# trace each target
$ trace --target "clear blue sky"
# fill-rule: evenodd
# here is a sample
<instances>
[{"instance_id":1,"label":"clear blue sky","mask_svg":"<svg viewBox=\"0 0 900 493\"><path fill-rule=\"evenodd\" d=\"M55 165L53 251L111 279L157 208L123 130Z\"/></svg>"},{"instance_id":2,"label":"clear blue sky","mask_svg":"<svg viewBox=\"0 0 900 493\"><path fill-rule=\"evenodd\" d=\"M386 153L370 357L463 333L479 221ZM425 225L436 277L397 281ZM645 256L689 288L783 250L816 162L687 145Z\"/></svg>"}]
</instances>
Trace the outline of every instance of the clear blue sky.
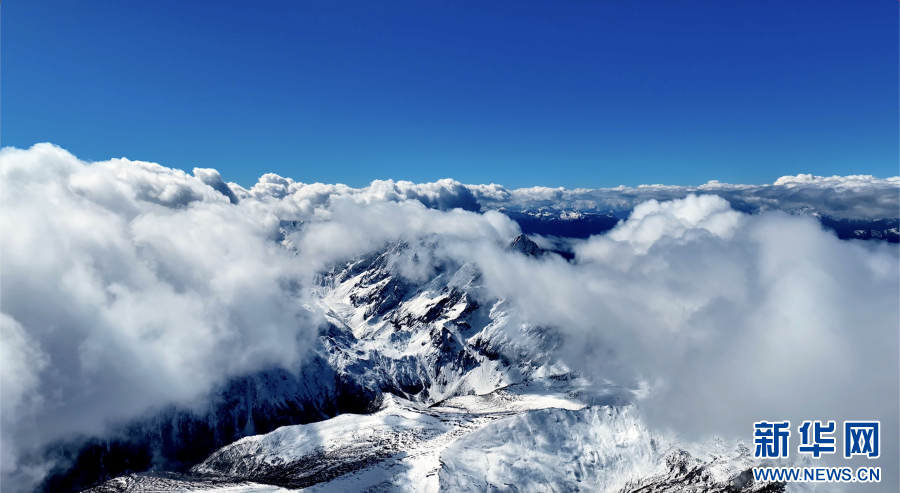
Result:
<instances>
[{"instance_id":1,"label":"clear blue sky","mask_svg":"<svg viewBox=\"0 0 900 493\"><path fill-rule=\"evenodd\" d=\"M466 183L500 183L510 187L533 186L597 187L647 183L698 184L711 180L769 184L778 176L797 173L898 175L898 135L898 1L853 1L471 1L358 2L328 1L8 0L2 7L2 124L0 145L22 147L49 140L90 161L124 156L189 170L196 166L219 168L225 179L249 186L265 171L304 181L364 185L379 177L425 182L448 176Z\"/></svg>"}]
</instances>

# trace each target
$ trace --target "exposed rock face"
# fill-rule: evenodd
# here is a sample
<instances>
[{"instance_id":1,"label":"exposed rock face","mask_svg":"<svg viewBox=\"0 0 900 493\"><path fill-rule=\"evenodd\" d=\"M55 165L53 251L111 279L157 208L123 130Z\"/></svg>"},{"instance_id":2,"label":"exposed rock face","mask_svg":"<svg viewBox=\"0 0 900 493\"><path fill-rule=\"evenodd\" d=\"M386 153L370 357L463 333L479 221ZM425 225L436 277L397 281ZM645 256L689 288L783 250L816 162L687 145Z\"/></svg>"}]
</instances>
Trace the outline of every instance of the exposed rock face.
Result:
<instances>
[{"instance_id":1,"label":"exposed rock face","mask_svg":"<svg viewBox=\"0 0 900 493\"><path fill-rule=\"evenodd\" d=\"M517 251L526 255L534 257L539 257L543 256L547 253L542 249L532 240L522 233L521 235L516 236L507 247L507 251Z\"/></svg>"}]
</instances>

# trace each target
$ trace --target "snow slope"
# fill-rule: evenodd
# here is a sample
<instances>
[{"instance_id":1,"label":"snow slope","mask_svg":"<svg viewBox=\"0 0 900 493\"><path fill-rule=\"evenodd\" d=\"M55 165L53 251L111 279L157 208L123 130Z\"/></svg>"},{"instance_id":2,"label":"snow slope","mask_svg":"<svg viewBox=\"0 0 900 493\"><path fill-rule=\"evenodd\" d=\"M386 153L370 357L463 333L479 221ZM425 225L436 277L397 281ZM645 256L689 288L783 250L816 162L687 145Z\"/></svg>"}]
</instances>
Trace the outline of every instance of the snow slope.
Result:
<instances>
[{"instance_id":1,"label":"snow slope","mask_svg":"<svg viewBox=\"0 0 900 493\"><path fill-rule=\"evenodd\" d=\"M221 449L186 475L164 479L152 475L132 476L108 482L92 492L204 491L227 492L293 491L314 492L421 492L504 491L527 492L571 491L619 492L656 491L685 492L783 492L782 484L754 485L746 471L754 465L745 447L719 443L683 444L669 435L654 433L641 423L633 406L587 406L566 398L565 393L530 395L514 389L487 396L461 396L444 406L424 407L396 398L386 398L382 409L370 415L345 415L314 424L283 427L270 434L245 438Z\"/></svg>"}]
</instances>

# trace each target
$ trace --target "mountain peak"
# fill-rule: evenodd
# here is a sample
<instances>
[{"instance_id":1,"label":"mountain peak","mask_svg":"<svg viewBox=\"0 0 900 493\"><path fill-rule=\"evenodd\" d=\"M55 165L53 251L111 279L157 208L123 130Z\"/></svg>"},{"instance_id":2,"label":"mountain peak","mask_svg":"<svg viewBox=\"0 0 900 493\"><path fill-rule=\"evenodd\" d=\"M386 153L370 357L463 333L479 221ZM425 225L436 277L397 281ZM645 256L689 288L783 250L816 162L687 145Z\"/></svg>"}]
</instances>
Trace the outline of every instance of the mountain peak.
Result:
<instances>
[{"instance_id":1,"label":"mountain peak","mask_svg":"<svg viewBox=\"0 0 900 493\"><path fill-rule=\"evenodd\" d=\"M506 248L507 251L517 251L529 256L538 257L545 255L546 251L541 248L525 234L519 234L510 242Z\"/></svg>"}]
</instances>

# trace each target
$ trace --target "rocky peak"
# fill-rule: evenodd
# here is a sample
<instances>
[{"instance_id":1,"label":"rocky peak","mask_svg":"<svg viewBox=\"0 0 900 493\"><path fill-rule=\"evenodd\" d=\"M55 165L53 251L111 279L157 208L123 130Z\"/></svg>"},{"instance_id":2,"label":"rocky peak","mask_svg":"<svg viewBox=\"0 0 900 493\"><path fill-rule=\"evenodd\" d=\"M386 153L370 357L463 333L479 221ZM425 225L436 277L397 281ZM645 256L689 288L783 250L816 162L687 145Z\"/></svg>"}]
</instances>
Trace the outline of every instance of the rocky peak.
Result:
<instances>
[{"instance_id":1,"label":"rocky peak","mask_svg":"<svg viewBox=\"0 0 900 493\"><path fill-rule=\"evenodd\" d=\"M525 234L518 234L509 244L506 249L508 251L517 251L529 256L536 257L540 257L546 254L546 251L541 248Z\"/></svg>"}]
</instances>

